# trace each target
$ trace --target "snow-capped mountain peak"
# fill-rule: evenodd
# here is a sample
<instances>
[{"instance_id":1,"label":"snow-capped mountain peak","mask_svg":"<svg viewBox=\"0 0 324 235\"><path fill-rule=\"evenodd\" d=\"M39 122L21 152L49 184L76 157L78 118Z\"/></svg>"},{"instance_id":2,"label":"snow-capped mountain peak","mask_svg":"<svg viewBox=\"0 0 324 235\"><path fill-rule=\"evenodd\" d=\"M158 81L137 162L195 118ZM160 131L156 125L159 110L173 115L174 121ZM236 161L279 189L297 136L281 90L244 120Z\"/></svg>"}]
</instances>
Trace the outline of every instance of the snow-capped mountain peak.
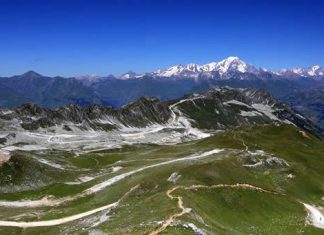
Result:
<instances>
[{"instance_id":1,"label":"snow-capped mountain peak","mask_svg":"<svg viewBox=\"0 0 324 235\"><path fill-rule=\"evenodd\" d=\"M237 57L231 56L219 62L213 62L203 65L191 64L185 65L181 65L173 66L164 70L160 70L155 72L156 75L162 77L171 77L178 76L196 78L202 73L206 73L215 72L219 73L221 76L225 75L229 72L238 72L242 73L251 72L255 72L258 70L251 65L248 64L241 60Z\"/></svg>"},{"instance_id":2,"label":"snow-capped mountain peak","mask_svg":"<svg viewBox=\"0 0 324 235\"><path fill-rule=\"evenodd\" d=\"M231 56L227 58L218 62L212 62L207 64L201 65L192 63L185 65L177 65L164 69L160 69L152 73L141 74L137 74L133 72L129 72L123 75L119 78L123 80L134 79L142 78L146 76L154 78L190 79L194 79L196 80L200 78L209 79L229 79L234 77L243 80L250 79L254 79L261 76L270 77L274 76L286 78L290 78L306 77L316 79L320 79L324 78L324 70L321 66L317 65L307 68L302 68L284 69L278 72L273 72L269 70L261 68L257 68L252 65L245 62L239 58L235 56ZM269 75L265 75L266 72Z\"/></svg>"},{"instance_id":3,"label":"snow-capped mountain peak","mask_svg":"<svg viewBox=\"0 0 324 235\"><path fill-rule=\"evenodd\" d=\"M218 62L212 62L207 64L206 64L201 67L201 68L204 72L208 72L215 71L217 70Z\"/></svg>"},{"instance_id":4,"label":"snow-capped mountain peak","mask_svg":"<svg viewBox=\"0 0 324 235\"><path fill-rule=\"evenodd\" d=\"M119 79L123 80L134 79L141 78L146 74L138 74L133 71L130 71L120 76Z\"/></svg>"},{"instance_id":5,"label":"snow-capped mountain peak","mask_svg":"<svg viewBox=\"0 0 324 235\"><path fill-rule=\"evenodd\" d=\"M120 79L125 80L134 78L136 75L136 73L132 71L128 71L128 72L120 76Z\"/></svg>"},{"instance_id":6,"label":"snow-capped mountain peak","mask_svg":"<svg viewBox=\"0 0 324 235\"><path fill-rule=\"evenodd\" d=\"M285 69L281 70L279 74L281 75L285 75L289 74L296 75L303 77L319 77L324 75L324 68L318 65L313 66L308 68L294 68L290 70L289 69Z\"/></svg>"},{"instance_id":7,"label":"snow-capped mountain peak","mask_svg":"<svg viewBox=\"0 0 324 235\"><path fill-rule=\"evenodd\" d=\"M247 72L253 72L257 70L252 66L239 59L240 58L232 56L215 64L213 64L214 66L214 72L215 70L217 71L222 75L226 73L235 71L236 72L246 73ZM210 67L212 66L207 66Z\"/></svg>"},{"instance_id":8,"label":"snow-capped mountain peak","mask_svg":"<svg viewBox=\"0 0 324 235\"><path fill-rule=\"evenodd\" d=\"M185 65L181 65L173 66L164 70L159 70L155 72L155 75L162 77L167 77L180 76L180 75L185 77L188 76L193 77L201 72L201 66L191 63L192 64Z\"/></svg>"},{"instance_id":9,"label":"snow-capped mountain peak","mask_svg":"<svg viewBox=\"0 0 324 235\"><path fill-rule=\"evenodd\" d=\"M166 77L170 77L176 75L180 73L184 70L184 67L181 65L176 65L178 66L173 66L167 69L163 70L159 70L156 72L159 76Z\"/></svg>"},{"instance_id":10,"label":"snow-capped mountain peak","mask_svg":"<svg viewBox=\"0 0 324 235\"><path fill-rule=\"evenodd\" d=\"M308 74L311 76L320 76L324 75L324 70L321 66L317 65L314 66L308 69Z\"/></svg>"},{"instance_id":11,"label":"snow-capped mountain peak","mask_svg":"<svg viewBox=\"0 0 324 235\"><path fill-rule=\"evenodd\" d=\"M191 64L186 65L185 68L186 70L194 72L199 72L200 70L200 66L196 64L191 63Z\"/></svg>"}]
</instances>

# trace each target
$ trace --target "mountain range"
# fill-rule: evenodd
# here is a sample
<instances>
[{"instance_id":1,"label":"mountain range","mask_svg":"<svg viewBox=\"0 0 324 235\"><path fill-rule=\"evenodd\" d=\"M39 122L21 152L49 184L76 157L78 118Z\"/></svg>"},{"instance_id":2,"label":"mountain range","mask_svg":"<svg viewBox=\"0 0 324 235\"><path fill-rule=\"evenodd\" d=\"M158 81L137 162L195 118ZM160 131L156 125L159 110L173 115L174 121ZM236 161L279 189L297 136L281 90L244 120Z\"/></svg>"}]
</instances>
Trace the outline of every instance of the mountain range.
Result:
<instances>
[{"instance_id":1,"label":"mountain range","mask_svg":"<svg viewBox=\"0 0 324 235\"><path fill-rule=\"evenodd\" d=\"M194 64L180 65L173 66L169 68L150 73L142 74L137 74L133 72L129 72L118 78L123 79L137 79L142 78L146 76L157 78L173 78L214 79L229 79L238 74L247 74L254 75L260 79L266 79L270 77L280 79L292 78L297 79L305 77L320 80L324 79L324 70L321 66L317 65L307 68L303 68L283 69L277 72L272 71L262 68L258 68L241 60L237 57L231 56L219 62L213 62L203 65ZM247 76L242 76L239 78L243 80L256 78L253 76L249 77Z\"/></svg>"},{"instance_id":2,"label":"mountain range","mask_svg":"<svg viewBox=\"0 0 324 235\"><path fill-rule=\"evenodd\" d=\"M78 78L46 77L33 72L1 80L3 104L15 104L19 107L0 109L0 234L78 234L81 230L86 234L233 234L299 234L323 234L323 171L324 131L319 126L323 116L317 115L321 107L323 86L320 78L300 77L296 79L280 77L272 73L237 65L229 78L185 77L158 77L150 76L122 79L112 78ZM293 108L274 97L279 97L291 104ZM147 94L157 94L164 99L147 96ZM311 120L301 112L318 119ZM229 68L223 75L231 73Z\"/></svg>"},{"instance_id":3,"label":"mountain range","mask_svg":"<svg viewBox=\"0 0 324 235\"><path fill-rule=\"evenodd\" d=\"M143 140L155 143L164 143L164 135L169 136L167 141L177 141L187 139L198 139L210 132L232 129L242 126L247 126L277 124L290 124L320 139L324 140L324 131L315 125L309 120L298 114L287 105L283 104L275 99L267 92L257 89L214 88L202 93L195 93L181 99L166 101L161 101L153 97L143 97L120 108L115 108L93 104L88 106L70 105L62 106L54 109L44 108L34 104L26 104L12 110L0 110L1 143L9 148L26 145L39 145L59 148L55 144L65 148L64 143L72 144L67 139L81 137L75 144L84 144L83 139L89 136L93 139L98 139L98 145L102 140L104 144L111 143L119 144L137 142ZM137 132L141 133L139 138Z\"/></svg>"},{"instance_id":4,"label":"mountain range","mask_svg":"<svg viewBox=\"0 0 324 235\"><path fill-rule=\"evenodd\" d=\"M32 103L51 108L69 104L85 105L96 104L115 107L120 107L143 96L153 96L163 101L165 100L178 99L188 94L196 92L202 92L214 87L227 86L237 88L260 88L269 92L276 98L290 105L299 112L324 128L324 100L320 99L324 83L324 69L318 65L308 68L283 69L277 72L255 67L241 60L237 57L230 57L219 62L214 62L203 65L191 64L173 66L169 68L149 73L139 74L129 72L117 77L110 75L106 77L88 76L64 78L59 76L55 77L44 76L32 71L17 76L0 78L0 108L13 108L26 103ZM307 99L310 95L317 99Z\"/></svg>"}]
</instances>

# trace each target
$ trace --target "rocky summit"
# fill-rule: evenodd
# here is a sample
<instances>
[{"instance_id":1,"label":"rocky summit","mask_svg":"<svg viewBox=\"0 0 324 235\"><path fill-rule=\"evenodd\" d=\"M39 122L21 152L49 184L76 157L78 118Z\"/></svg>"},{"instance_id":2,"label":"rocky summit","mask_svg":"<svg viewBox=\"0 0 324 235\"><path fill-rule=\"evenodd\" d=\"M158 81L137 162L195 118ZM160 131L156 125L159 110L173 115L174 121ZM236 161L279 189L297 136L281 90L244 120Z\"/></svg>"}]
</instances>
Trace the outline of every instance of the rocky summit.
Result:
<instances>
[{"instance_id":1,"label":"rocky summit","mask_svg":"<svg viewBox=\"0 0 324 235\"><path fill-rule=\"evenodd\" d=\"M162 101L152 97L143 97L120 108L115 109L109 106L94 105L82 106L73 104L51 109L41 107L35 104L25 104L15 109L0 110L0 117L2 144L9 148L22 142L32 144L41 140L45 142L49 139L65 139L71 135L76 135L83 140L88 133L99 135L102 142L104 138L108 138L105 143L116 142L115 138L122 138L125 143L134 141L159 143L165 140L159 137L177 132L175 142L179 138L199 139L203 133L209 133L215 131L231 129L242 126L277 124L285 123L296 127L319 138L324 139L323 131L309 120L297 113L288 106L278 101L267 92L257 89L236 89L224 87L226 88L216 88L200 94L196 93L178 100ZM137 135L141 135L143 139L133 139ZM67 147L70 142L66 141Z\"/></svg>"}]
</instances>

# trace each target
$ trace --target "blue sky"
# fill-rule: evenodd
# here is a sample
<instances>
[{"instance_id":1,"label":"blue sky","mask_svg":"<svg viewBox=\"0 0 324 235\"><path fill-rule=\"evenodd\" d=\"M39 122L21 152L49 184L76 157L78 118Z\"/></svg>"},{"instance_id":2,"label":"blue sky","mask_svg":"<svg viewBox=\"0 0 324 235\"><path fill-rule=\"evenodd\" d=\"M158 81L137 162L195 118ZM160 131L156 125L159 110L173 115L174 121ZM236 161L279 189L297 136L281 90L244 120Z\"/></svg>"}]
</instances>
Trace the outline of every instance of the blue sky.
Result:
<instances>
[{"instance_id":1,"label":"blue sky","mask_svg":"<svg viewBox=\"0 0 324 235\"><path fill-rule=\"evenodd\" d=\"M237 56L245 61L258 66L273 69L317 64L324 65L324 1L300 0L273 1L259 0L223 1L191 0L145 0L83 0L0 0L0 76L20 74L28 70L33 70L46 75L77 76L87 74L107 75L112 74L119 74L132 70L138 72L147 72L177 64L197 63L202 64L223 59L229 56Z\"/></svg>"}]
</instances>

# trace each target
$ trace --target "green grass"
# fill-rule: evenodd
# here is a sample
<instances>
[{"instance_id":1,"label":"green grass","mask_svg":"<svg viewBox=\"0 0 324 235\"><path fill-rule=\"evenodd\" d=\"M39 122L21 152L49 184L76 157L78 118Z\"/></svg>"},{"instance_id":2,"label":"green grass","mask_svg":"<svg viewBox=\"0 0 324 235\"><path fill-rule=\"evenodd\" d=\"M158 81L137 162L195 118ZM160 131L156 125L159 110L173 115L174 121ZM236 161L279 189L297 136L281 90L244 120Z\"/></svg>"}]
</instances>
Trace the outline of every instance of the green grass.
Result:
<instances>
[{"instance_id":1,"label":"green grass","mask_svg":"<svg viewBox=\"0 0 324 235\"><path fill-rule=\"evenodd\" d=\"M186 205L191 208L204 219L204 223L208 224L211 228L211 232L218 234L222 233L233 234L297 234L304 226L305 213L302 205L293 200L288 197L246 190L236 189L220 189L208 190L204 189L196 192L189 191L181 192L184 196ZM207 231L210 227L206 227Z\"/></svg>"},{"instance_id":2,"label":"green grass","mask_svg":"<svg viewBox=\"0 0 324 235\"><path fill-rule=\"evenodd\" d=\"M52 208L38 208L41 213L39 218L26 217L26 220L39 220L59 218L87 211L116 201L132 187L139 185L137 189L124 199L118 207L109 213L111 217L110 221L98 225L95 229L113 234L147 234L158 227L157 221L162 221L179 211L176 200L170 200L165 192L176 184L166 181L173 172L178 172L181 176L176 185L201 184L205 185L246 183L269 190L285 193L285 196L238 189L222 189L178 190L173 194L182 196L186 207L192 208L192 212L178 219L178 223L192 223L212 234L320 234L324 231L310 226L305 226L306 211L297 200L317 205L324 205L321 199L324 195L324 143L311 136L307 138L292 126L284 125L279 126L267 125L268 126L243 127L219 133L209 138L171 146L143 145L125 146L121 148L88 153L76 157L70 153L59 152L35 153L42 157L66 165L65 171L51 170L39 171L46 176L50 175L55 182L45 186L17 193L0 194L0 199L17 200L26 198L40 198L49 194L59 197L76 194L95 184L119 174L144 166L217 148L227 149L223 153L198 160L175 163L145 170L129 177L95 194ZM74 234L86 234L94 229L82 220L47 228L35 228L23 230L12 228L0 228L0 234L59 234L63 233ZM272 155L287 161L289 166L250 169L242 166L242 153L245 148L242 139L250 150L263 150ZM74 180L79 176L98 173L103 174L92 181L78 185L66 185L62 182ZM32 212L34 209L9 209L1 208L1 220L18 214ZM180 225L168 227L164 234L193 234L191 230ZM20 152L19 157L22 162L30 162L30 153L26 154ZM27 171L17 167L17 175L23 180ZM116 165L124 167L118 172L113 173L108 169ZM36 165L36 170L44 166ZM290 173L295 178L287 178ZM83 228L83 233L78 232Z\"/></svg>"}]
</instances>

